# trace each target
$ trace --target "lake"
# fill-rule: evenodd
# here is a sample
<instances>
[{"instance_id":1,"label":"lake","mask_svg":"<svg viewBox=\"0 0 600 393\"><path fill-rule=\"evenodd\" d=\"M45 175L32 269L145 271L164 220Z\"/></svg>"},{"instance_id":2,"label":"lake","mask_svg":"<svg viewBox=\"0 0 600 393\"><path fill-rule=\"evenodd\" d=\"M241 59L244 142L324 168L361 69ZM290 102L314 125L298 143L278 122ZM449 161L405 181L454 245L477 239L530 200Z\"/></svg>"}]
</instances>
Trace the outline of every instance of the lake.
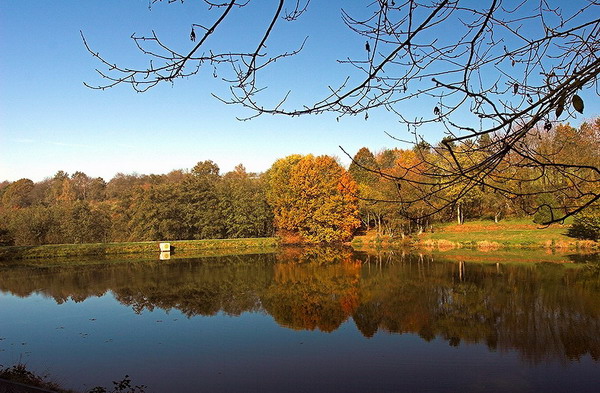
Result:
<instances>
[{"instance_id":1,"label":"lake","mask_svg":"<svg viewBox=\"0 0 600 393\"><path fill-rule=\"evenodd\" d=\"M534 255L496 258L494 253L437 254L401 252L368 253L334 248L285 248L277 253L214 257L175 257L160 262L157 255L144 259L53 261L17 261L0 263L0 365L9 366L20 362L69 388L84 390L130 376L134 384L148 385L147 392L533 392L597 392L600 385L600 263L580 263L576 257L547 256L542 251Z\"/></svg>"}]
</instances>

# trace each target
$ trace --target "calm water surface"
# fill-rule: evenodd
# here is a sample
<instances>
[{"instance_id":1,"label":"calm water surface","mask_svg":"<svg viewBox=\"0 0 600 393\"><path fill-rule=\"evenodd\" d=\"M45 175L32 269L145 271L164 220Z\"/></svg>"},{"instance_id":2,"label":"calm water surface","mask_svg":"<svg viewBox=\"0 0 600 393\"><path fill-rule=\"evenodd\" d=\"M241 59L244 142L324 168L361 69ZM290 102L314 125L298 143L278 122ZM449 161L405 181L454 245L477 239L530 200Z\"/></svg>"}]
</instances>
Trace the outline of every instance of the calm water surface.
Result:
<instances>
[{"instance_id":1,"label":"calm water surface","mask_svg":"<svg viewBox=\"0 0 600 393\"><path fill-rule=\"evenodd\" d=\"M598 392L600 385L600 273L599 264L514 263L466 262L398 252L375 255L332 249L286 249L275 254L140 261L17 262L0 264L0 364L7 366L21 361L37 372L47 373L67 387L83 390L131 375L134 383L148 385L147 392L400 392L531 392L535 391Z\"/></svg>"}]
</instances>

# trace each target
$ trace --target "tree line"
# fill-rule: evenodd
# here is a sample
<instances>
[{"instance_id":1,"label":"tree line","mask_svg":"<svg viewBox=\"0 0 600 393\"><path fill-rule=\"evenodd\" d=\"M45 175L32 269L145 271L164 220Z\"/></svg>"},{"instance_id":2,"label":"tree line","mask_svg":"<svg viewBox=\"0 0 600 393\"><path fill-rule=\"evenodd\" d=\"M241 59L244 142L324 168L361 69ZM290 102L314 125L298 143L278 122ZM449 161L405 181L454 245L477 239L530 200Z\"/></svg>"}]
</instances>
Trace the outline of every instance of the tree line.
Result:
<instances>
[{"instance_id":1,"label":"tree line","mask_svg":"<svg viewBox=\"0 0 600 393\"><path fill-rule=\"evenodd\" d=\"M430 230L434 223L455 220L460 224L466 219L496 219L531 216L535 222L544 223L557 209L569 207L569 193L545 192L557 189L556 184L546 184L552 176L545 176L536 182L527 166L511 165L503 181L524 189L525 198L508 198L493 188L475 187L465 194L462 186L445 187L441 181L435 190L420 186L419 178L431 176L429 163L434 159L438 167L451 158L435 154L433 147L423 142L410 149L387 149L374 153L365 147L357 151L347 171L335 158L329 156L293 155L278 160L264 173L248 173L242 164L222 175L218 166L210 160L200 162L190 170L175 170L163 175L117 174L108 182L101 178L92 178L82 172L68 173L60 171L38 183L28 179L0 183L0 245L26 245L194 239L245 238L279 235L288 241L317 243L347 241L358 231L372 230L379 234L399 237ZM565 124L538 132L527 142L536 145L550 156L583 165L597 166L600 161L600 118L575 128ZM600 214L597 206L591 206L576 218L571 232L577 237L597 239L600 231ZM485 159L488 141L485 135L473 141L474 160ZM436 210L434 197L454 201L450 209ZM594 182L589 185L596 193L600 185ZM555 182L565 181L565 177L557 174ZM529 211L526 206L538 206Z\"/></svg>"},{"instance_id":2,"label":"tree line","mask_svg":"<svg viewBox=\"0 0 600 393\"><path fill-rule=\"evenodd\" d=\"M60 170L52 177L36 183L29 179L0 183L0 245L28 245L166 240L265 237L274 235L276 231L289 234L295 241L332 242L349 239L358 225L357 197L352 192L352 182L345 169L333 158L295 155L277 161L270 170L262 174L250 173L240 164L232 171L221 174L218 166L210 160L199 162L190 170L175 170L163 175L116 174L108 183L101 178L92 178L82 172L68 173Z\"/></svg>"},{"instance_id":3,"label":"tree line","mask_svg":"<svg viewBox=\"0 0 600 393\"><path fill-rule=\"evenodd\" d=\"M600 118L596 118L575 128L566 123L553 127L539 127L524 139L525 148L541 152L536 165L532 165L517 152L508 153L505 162L499 162L493 171L497 174L488 176L485 183L470 179L467 175L461 176L461 181L448 180L444 167L454 165L458 160L464 168L494 159L494 151L488 148L497 142L487 134L474 138L451 151L439 147L452 142L444 139L435 147L422 140L411 149L384 150L375 154L365 148L360 149L353 158L348 171L358 186L360 216L363 227L376 229L379 234L397 236L429 230L434 223L453 221L462 224L467 219L488 219L496 221L511 217L531 217L535 223L542 225L564 216L580 203L580 195L588 195L591 201L600 190L600 178L595 168L600 167ZM600 237L600 206L596 200L576 215L570 232L574 237L596 240ZM545 162L563 162L559 169ZM586 182L578 182L582 178L587 178Z\"/></svg>"}]
</instances>

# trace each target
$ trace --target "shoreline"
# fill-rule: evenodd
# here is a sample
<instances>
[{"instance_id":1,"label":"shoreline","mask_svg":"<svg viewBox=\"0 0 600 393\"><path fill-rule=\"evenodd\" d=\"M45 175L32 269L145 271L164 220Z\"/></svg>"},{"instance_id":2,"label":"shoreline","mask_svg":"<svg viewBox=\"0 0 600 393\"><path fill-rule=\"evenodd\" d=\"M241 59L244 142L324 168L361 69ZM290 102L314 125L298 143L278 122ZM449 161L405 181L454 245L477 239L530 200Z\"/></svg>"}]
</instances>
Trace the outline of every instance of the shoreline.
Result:
<instances>
[{"instance_id":1,"label":"shoreline","mask_svg":"<svg viewBox=\"0 0 600 393\"><path fill-rule=\"evenodd\" d=\"M0 261L12 260L94 256L102 256L132 254L160 254L159 243L164 242L170 243L174 253L181 253L201 251L226 250L240 250L273 248L279 246L279 240L273 237L268 238L215 239L193 240L157 241L110 243L74 244L57 244L34 246L8 246L0 247Z\"/></svg>"},{"instance_id":2,"label":"shoreline","mask_svg":"<svg viewBox=\"0 0 600 393\"><path fill-rule=\"evenodd\" d=\"M459 249L483 251L510 250L517 250L521 249L534 250L546 250L568 252L596 252L600 251L600 242L589 240L555 241L525 242L521 243L507 242L496 240L488 240L474 241L470 240L458 241L453 241L445 239L415 239L407 237L405 240L384 238L375 238L364 240L356 237L349 245L360 248L364 247L371 248L410 248L443 251Z\"/></svg>"},{"instance_id":3,"label":"shoreline","mask_svg":"<svg viewBox=\"0 0 600 393\"><path fill-rule=\"evenodd\" d=\"M456 251L464 251L468 253L482 253L487 254L495 252L521 251L543 251L547 253L566 254L595 254L600 252L600 242L581 240L574 240L570 242L542 243L503 243L495 241L482 241L474 242L467 240L460 242L455 242L443 239L417 239L409 238L401 239L379 238L370 238L366 241L357 236L353 241L344 244L357 251L376 250L382 251L389 250L410 250L442 253ZM8 246L0 247L0 261L61 258L86 257L133 256L146 254L160 254L158 241L107 243L85 244L61 244L34 246ZM174 256L183 256L200 252L216 252L221 256L221 251L225 251L229 254L247 253L253 250L258 252L266 250L273 251L285 245L277 238L266 238L189 240L170 241ZM308 244L295 244L302 247L313 247L318 245Z\"/></svg>"}]
</instances>

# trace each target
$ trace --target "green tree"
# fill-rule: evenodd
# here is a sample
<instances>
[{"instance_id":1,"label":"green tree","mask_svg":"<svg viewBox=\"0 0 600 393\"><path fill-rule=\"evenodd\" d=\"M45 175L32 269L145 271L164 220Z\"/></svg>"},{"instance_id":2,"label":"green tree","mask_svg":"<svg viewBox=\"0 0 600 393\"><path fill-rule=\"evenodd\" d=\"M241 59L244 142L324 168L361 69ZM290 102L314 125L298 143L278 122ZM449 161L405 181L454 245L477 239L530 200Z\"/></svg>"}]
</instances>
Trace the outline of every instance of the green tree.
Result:
<instances>
[{"instance_id":1,"label":"green tree","mask_svg":"<svg viewBox=\"0 0 600 393\"><path fill-rule=\"evenodd\" d=\"M131 209L131 219L129 222L130 236L130 240L134 241L145 240L176 240L189 238L185 226L182 206L180 206L181 188L162 185L150 186L146 189L140 188L135 192L132 198Z\"/></svg>"},{"instance_id":2,"label":"green tree","mask_svg":"<svg viewBox=\"0 0 600 393\"><path fill-rule=\"evenodd\" d=\"M568 231L568 235L579 239L600 240L600 206L594 206L586 209L576 215L573 223Z\"/></svg>"},{"instance_id":3,"label":"green tree","mask_svg":"<svg viewBox=\"0 0 600 393\"><path fill-rule=\"evenodd\" d=\"M371 186L378 183L380 178L377 173L374 172L378 167L375 157L371 151L367 147L362 147L354 156L348 170L353 179L360 185L367 185Z\"/></svg>"},{"instance_id":4,"label":"green tree","mask_svg":"<svg viewBox=\"0 0 600 393\"><path fill-rule=\"evenodd\" d=\"M225 238L225 228L220 203L218 187L221 179L218 175L218 166L217 173L212 172L204 175L195 175L183 182L179 189L181 190L178 200L179 205L183 214L183 222L188 232L187 238L196 239Z\"/></svg>"},{"instance_id":5,"label":"green tree","mask_svg":"<svg viewBox=\"0 0 600 393\"><path fill-rule=\"evenodd\" d=\"M265 192L264 181L258 176L254 174L248 174L243 165L240 164L231 172L224 175L220 187L220 202L223 213L226 235L229 238L252 237L262 237L272 235L273 212L267 202Z\"/></svg>"},{"instance_id":6,"label":"green tree","mask_svg":"<svg viewBox=\"0 0 600 393\"><path fill-rule=\"evenodd\" d=\"M110 218L106 210L98 207L93 207L88 201L78 200L71 204L62 207L61 224L61 230L63 238L61 242L68 243L95 243L107 241L110 229Z\"/></svg>"},{"instance_id":7,"label":"green tree","mask_svg":"<svg viewBox=\"0 0 600 393\"><path fill-rule=\"evenodd\" d=\"M9 219L8 228L15 245L37 245L60 242L60 228L55 209L39 206L13 210Z\"/></svg>"},{"instance_id":8,"label":"green tree","mask_svg":"<svg viewBox=\"0 0 600 393\"><path fill-rule=\"evenodd\" d=\"M221 238L225 236L223 220L219 200L218 185L221 180L218 167L211 161L205 161L198 164L182 182L176 183L147 184L142 187L138 187L131 199L131 219L129 223L130 240L193 239Z\"/></svg>"}]
</instances>

